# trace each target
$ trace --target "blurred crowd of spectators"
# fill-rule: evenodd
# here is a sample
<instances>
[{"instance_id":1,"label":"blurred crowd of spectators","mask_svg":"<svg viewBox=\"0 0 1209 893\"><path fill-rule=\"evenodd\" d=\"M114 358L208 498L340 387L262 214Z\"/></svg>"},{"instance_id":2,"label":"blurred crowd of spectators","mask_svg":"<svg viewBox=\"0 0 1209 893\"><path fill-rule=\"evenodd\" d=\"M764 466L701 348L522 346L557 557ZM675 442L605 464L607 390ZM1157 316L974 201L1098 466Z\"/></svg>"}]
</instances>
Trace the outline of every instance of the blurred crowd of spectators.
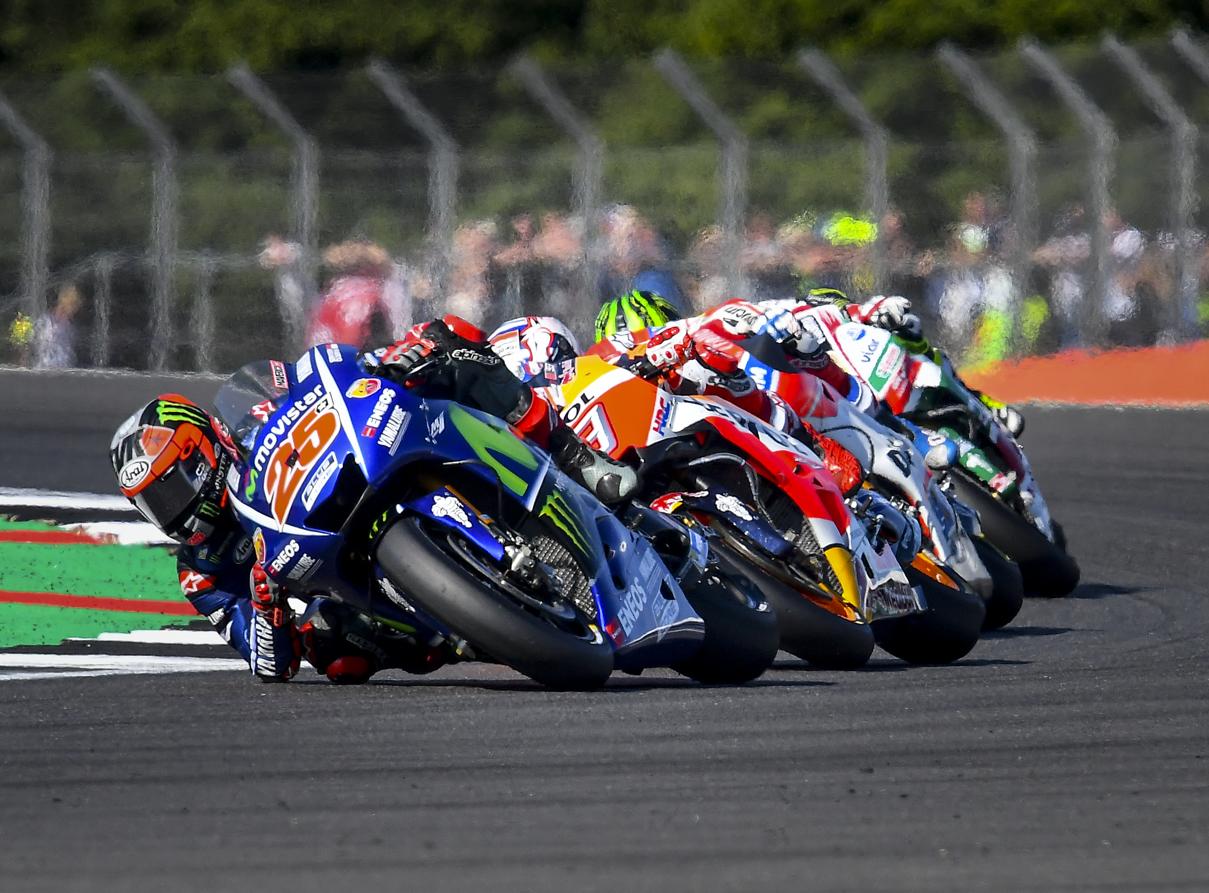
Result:
<instances>
[{"instance_id":1,"label":"blurred crowd of spectators","mask_svg":"<svg viewBox=\"0 0 1209 893\"><path fill-rule=\"evenodd\" d=\"M835 287L862 298L873 292L880 262L885 289L911 297L940 341L968 364L1005 356L1015 330L1029 352L1046 352L1082 343L1085 319L1101 313L1111 344L1154 344L1176 298L1174 238L1166 233L1146 234L1113 211L1105 222L1110 238L1106 286L1093 295L1091 235L1081 206L1066 207L1034 249L1022 253L1001 202L994 196L972 191L940 242L922 248L911 241L902 212L893 210L877 221L844 212L818 216L805 214L780 223L761 213L750 217L737 252L742 295L755 298L789 297L809 287ZM305 339L365 343L397 334L408 322L451 311L487 327L518 314L556 314L584 328L601 301L634 287L659 292L688 309L708 307L730 295L724 235L715 227L704 228L680 251L633 205L613 205L603 212L597 245L585 245L583 221L567 214L517 215L504 228L487 219L465 223L456 230L448 258L394 258L373 242L353 241L331 246L323 252L320 285L312 285L302 270L298 247L271 236L259 260L277 272L278 300L306 323ZM1209 257L1199 239L1202 291L1209 291ZM586 275L585 258L591 249L596 257L594 279Z\"/></svg>"},{"instance_id":2,"label":"blurred crowd of spectators","mask_svg":"<svg viewBox=\"0 0 1209 893\"><path fill-rule=\"evenodd\" d=\"M601 301L634 288L658 292L693 313L732 295L732 266L738 267L738 295L757 299L791 297L811 287L836 287L859 299L874 294L879 269L883 291L907 295L925 319L927 330L963 364L974 365L1006 357L1011 349L1040 354L1085 343L1089 318L1101 318L1110 344L1141 345L1163 340L1179 293L1173 235L1161 232L1145 233L1113 211L1103 221L1110 240L1103 287L1095 288L1090 227L1084 210L1076 204L1064 209L1023 251L999 197L974 191L964 198L959 217L931 240L914 239L903 213L894 209L877 221L843 211L777 221L766 214L753 213L736 245L713 226L676 241L633 205L615 204L603 210L595 243L586 244L583 220L567 213L518 214L502 225L487 219L465 222L455 230L448 252L395 256L371 240L354 239L330 245L310 259L298 245L273 234L266 239L256 261L271 273L288 347L330 341L363 345L384 342L402 333L410 323L452 311L488 328L519 314L559 315L585 336ZM88 287L67 282L37 320L18 314L9 328L5 358L23 365L47 368L75 366L88 351ZM1202 234L1196 244L1199 325L1209 322L1209 256Z\"/></svg>"}]
</instances>

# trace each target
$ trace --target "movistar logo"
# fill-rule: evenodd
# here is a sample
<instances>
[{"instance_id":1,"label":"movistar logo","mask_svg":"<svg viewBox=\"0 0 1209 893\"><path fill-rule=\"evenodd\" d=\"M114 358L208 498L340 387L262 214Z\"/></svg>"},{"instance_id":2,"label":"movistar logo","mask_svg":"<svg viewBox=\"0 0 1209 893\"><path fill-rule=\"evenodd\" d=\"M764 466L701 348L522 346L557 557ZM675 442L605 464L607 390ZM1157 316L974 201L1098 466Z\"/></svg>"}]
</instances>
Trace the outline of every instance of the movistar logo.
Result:
<instances>
[{"instance_id":1,"label":"movistar logo","mask_svg":"<svg viewBox=\"0 0 1209 893\"><path fill-rule=\"evenodd\" d=\"M547 497L538 516L549 518L554 525L568 537L575 546L588 558L591 554L587 538L580 527L578 519L566 502L565 498L561 492L555 489Z\"/></svg>"},{"instance_id":2,"label":"movistar logo","mask_svg":"<svg viewBox=\"0 0 1209 893\"><path fill-rule=\"evenodd\" d=\"M523 498L535 481L535 476L524 476L501 460L507 458L529 472L539 469L540 462L532 450L508 429L495 427L481 420L457 404L449 404L448 417L479 459L495 471L502 485Z\"/></svg>"},{"instance_id":3,"label":"movistar logo","mask_svg":"<svg viewBox=\"0 0 1209 893\"><path fill-rule=\"evenodd\" d=\"M168 424L173 422L190 423L203 428L207 427L209 422L207 415L200 408L176 402L162 400L157 403L156 412L159 421L163 424Z\"/></svg>"}]
</instances>

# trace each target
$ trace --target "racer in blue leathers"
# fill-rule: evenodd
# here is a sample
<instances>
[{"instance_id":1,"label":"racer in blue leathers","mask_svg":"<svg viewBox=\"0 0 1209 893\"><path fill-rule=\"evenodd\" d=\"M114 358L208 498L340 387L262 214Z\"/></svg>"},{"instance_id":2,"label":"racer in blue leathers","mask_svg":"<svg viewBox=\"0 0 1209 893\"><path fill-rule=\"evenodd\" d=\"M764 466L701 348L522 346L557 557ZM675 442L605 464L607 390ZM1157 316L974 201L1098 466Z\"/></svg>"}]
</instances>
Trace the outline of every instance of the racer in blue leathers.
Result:
<instances>
[{"instance_id":1,"label":"racer in blue leathers","mask_svg":"<svg viewBox=\"0 0 1209 893\"><path fill-rule=\"evenodd\" d=\"M118 428L109 455L121 491L145 518L181 544L177 557L179 582L184 595L246 661L257 679L283 681L295 676L302 656L336 683L362 683L380 669L397 668L416 673L430 672L455 657L445 641L424 642L384 627L344 605L325 598L313 598L302 618L295 618L285 592L264 570L264 545L243 531L231 508L225 482L232 464L241 456L222 422L182 395L165 394L139 409ZM471 405L506 419L520 432L547 447L558 466L607 503L626 499L638 483L633 470L587 447L562 425L555 411L529 388L514 378L486 344L484 335L464 321L449 317L413 328L405 339L364 359L368 371ZM408 378L421 364L437 370L418 383Z\"/></svg>"}]
</instances>

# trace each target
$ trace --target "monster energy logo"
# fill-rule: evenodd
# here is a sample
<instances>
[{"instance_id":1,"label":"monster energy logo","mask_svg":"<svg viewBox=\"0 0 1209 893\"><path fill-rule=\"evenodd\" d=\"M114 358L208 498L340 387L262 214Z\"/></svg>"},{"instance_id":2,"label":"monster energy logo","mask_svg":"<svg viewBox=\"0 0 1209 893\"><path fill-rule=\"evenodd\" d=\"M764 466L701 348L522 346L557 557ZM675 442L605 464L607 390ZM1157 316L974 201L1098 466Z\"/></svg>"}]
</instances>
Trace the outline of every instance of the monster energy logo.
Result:
<instances>
[{"instance_id":1,"label":"monster energy logo","mask_svg":"<svg viewBox=\"0 0 1209 893\"><path fill-rule=\"evenodd\" d=\"M220 511L217 505L207 501L208 502L201 502L197 507L197 514L201 517L215 517L219 515Z\"/></svg>"},{"instance_id":2,"label":"monster energy logo","mask_svg":"<svg viewBox=\"0 0 1209 893\"><path fill-rule=\"evenodd\" d=\"M250 501L255 497L258 478L258 473L254 468L250 471L247 483L244 490L244 494L245 500Z\"/></svg>"},{"instance_id":3,"label":"monster energy logo","mask_svg":"<svg viewBox=\"0 0 1209 893\"><path fill-rule=\"evenodd\" d=\"M585 556L590 556L590 548L586 537L579 526L578 520L567 504L563 495L559 490L553 490L547 497L538 516L548 518L559 530L563 532L576 548L580 550Z\"/></svg>"},{"instance_id":4,"label":"monster energy logo","mask_svg":"<svg viewBox=\"0 0 1209 893\"><path fill-rule=\"evenodd\" d=\"M208 426L209 422L208 417L200 408L176 402L160 400L157 404L156 411L159 421L163 424L175 422L190 423L203 428Z\"/></svg>"}]
</instances>

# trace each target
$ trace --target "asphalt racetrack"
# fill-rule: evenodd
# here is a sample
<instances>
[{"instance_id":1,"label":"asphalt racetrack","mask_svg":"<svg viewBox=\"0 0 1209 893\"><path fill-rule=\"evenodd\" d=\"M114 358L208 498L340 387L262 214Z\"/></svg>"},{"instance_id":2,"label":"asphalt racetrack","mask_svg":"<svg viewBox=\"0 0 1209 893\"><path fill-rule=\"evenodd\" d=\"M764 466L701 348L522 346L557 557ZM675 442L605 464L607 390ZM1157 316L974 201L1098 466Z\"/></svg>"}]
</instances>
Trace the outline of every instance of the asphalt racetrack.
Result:
<instances>
[{"instance_id":1,"label":"asphalt racetrack","mask_svg":"<svg viewBox=\"0 0 1209 893\"><path fill-rule=\"evenodd\" d=\"M1084 571L1084 584L1065 601L1029 601L1013 627L985 639L966 660L948 668L909 668L879 652L864 672L820 672L785 658L759 682L742 688L702 688L670 675L617 678L600 694L550 694L499 668L455 667L421 678L390 674L358 690L329 687L308 671L288 687L257 684L239 672L0 682L0 891L342 890L641 891L718 890L1209 890L1209 598L1204 581L1209 559L1209 413L1032 409L1025 444ZM23 440L6 414L4 448L25 450L9 467L66 449L46 423ZM58 486L102 489L75 467ZM0 485L29 486L8 474Z\"/></svg>"}]
</instances>

